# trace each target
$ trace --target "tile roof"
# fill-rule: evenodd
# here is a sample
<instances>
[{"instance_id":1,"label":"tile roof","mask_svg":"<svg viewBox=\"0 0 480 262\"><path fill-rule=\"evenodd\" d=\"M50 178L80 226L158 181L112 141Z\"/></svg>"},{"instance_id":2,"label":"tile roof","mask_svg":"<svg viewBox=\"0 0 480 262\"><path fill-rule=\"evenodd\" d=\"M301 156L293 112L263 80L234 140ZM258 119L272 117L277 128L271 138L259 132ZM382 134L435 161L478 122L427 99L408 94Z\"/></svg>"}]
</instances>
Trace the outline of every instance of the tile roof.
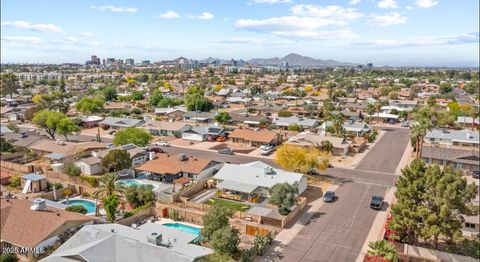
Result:
<instances>
[{"instance_id":1,"label":"tile roof","mask_svg":"<svg viewBox=\"0 0 480 262\"><path fill-rule=\"evenodd\" d=\"M252 141L264 143L270 143L276 139L279 135L277 132L267 131L257 131L246 129L235 129L229 136L229 138L238 138L250 141Z\"/></svg>"},{"instance_id":2,"label":"tile roof","mask_svg":"<svg viewBox=\"0 0 480 262\"><path fill-rule=\"evenodd\" d=\"M194 157L188 157L188 159L182 161L177 155L173 155L161 153L157 154L155 159L148 161L142 165L136 168L136 170L145 171L160 174L176 174L181 172L185 172L194 174L198 174L208 167L212 162L211 160Z\"/></svg>"},{"instance_id":3,"label":"tile roof","mask_svg":"<svg viewBox=\"0 0 480 262\"><path fill-rule=\"evenodd\" d=\"M330 141L332 144L334 148L342 148L349 147L349 143L343 138L339 137L327 136L323 136L311 134L304 133L300 133L290 138L285 144L295 145L302 146L313 146L317 147L320 146L322 141Z\"/></svg>"},{"instance_id":4,"label":"tile roof","mask_svg":"<svg viewBox=\"0 0 480 262\"><path fill-rule=\"evenodd\" d=\"M47 139L42 139L28 146L28 148L32 150L36 150L53 153L61 153L67 155L72 155L86 150L95 149L101 149L106 148L106 144L104 143L92 141L88 142L79 142L79 143L68 141L64 141L64 145L60 145L55 141Z\"/></svg>"},{"instance_id":5,"label":"tile roof","mask_svg":"<svg viewBox=\"0 0 480 262\"><path fill-rule=\"evenodd\" d=\"M126 128L131 127L135 127L141 125L143 122L144 121L139 119L123 118L111 117L107 117L102 121L101 120L100 124L105 125L121 127L125 127Z\"/></svg>"},{"instance_id":6,"label":"tile roof","mask_svg":"<svg viewBox=\"0 0 480 262\"><path fill-rule=\"evenodd\" d=\"M22 199L1 199L1 230L0 230L2 241L6 241L20 247L34 247L43 241L53 236L52 234L60 229L64 230L81 225L94 219L90 217L77 213L63 210L52 207L48 207L47 211L35 211L30 209L33 201Z\"/></svg>"},{"instance_id":7,"label":"tile roof","mask_svg":"<svg viewBox=\"0 0 480 262\"><path fill-rule=\"evenodd\" d=\"M425 146L422 149L422 153L421 157L425 159L432 159L445 160L454 162L470 164L479 166L480 156L478 151L457 149L445 148Z\"/></svg>"},{"instance_id":8,"label":"tile roof","mask_svg":"<svg viewBox=\"0 0 480 262\"><path fill-rule=\"evenodd\" d=\"M141 126L147 129L165 130L174 131L183 131L187 130L192 127L191 126L183 122L179 122L177 121L173 122L163 121L149 120Z\"/></svg>"}]
</instances>

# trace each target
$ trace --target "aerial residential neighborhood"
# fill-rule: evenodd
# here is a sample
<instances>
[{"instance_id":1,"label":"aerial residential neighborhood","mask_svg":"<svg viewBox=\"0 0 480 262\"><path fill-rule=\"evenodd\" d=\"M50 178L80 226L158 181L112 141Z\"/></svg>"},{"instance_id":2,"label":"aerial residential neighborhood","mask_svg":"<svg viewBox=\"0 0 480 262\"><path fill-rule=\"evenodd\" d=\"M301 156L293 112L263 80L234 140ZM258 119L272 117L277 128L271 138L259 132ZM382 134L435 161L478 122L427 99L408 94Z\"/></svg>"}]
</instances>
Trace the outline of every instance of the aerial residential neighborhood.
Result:
<instances>
[{"instance_id":1,"label":"aerial residential neighborhood","mask_svg":"<svg viewBox=\"0 0 480 262\"><path fill-rule=\"evenodd\" d=\"M0 262L34 261L57 262L129 262L133 261L258 262L262 261L405 262L472 262L480 260L480 94L478 1L455 3L444 0L374 0L316 1L304 0L186 1L125 1L110 4L96 1L20 1L2 0L0 123Z\"/></svg>"}]
</instances>

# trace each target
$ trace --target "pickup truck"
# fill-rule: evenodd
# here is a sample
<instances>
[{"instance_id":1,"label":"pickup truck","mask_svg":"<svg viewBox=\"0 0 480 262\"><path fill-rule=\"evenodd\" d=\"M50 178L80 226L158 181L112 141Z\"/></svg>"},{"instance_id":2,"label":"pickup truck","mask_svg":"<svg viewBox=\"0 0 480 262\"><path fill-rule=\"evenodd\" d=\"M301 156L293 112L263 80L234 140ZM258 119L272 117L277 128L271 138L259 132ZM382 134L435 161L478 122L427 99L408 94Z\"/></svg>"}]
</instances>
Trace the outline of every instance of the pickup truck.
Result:
<instances>
[{"instance_id":1,"label":"pickup truck","mask_svg":"<svg viewBox=\"0 0 480 262\"><path fill-rule=\"evenodd\" d=\"M370 208L377 210L381 210L383 205L383 197L375 195L373 195L372 198L370 205Z\"/></svg>"}]
</instances>

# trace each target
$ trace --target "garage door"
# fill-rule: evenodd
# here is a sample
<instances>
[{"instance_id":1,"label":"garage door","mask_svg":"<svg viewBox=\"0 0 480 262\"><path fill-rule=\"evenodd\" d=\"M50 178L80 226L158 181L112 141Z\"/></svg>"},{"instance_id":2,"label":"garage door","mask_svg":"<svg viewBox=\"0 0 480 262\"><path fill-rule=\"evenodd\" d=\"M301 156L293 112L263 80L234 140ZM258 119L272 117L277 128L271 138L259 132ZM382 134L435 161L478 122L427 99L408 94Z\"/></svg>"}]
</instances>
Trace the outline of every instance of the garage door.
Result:
<instances>
[{"instance_id":1,"label":"garage door","mask_svg":"<svg viewBox=\"0 0 480 262\"><path fill-rule=\"evenodd\" d=\"M182 139L189 140L198 141L202 141L202 136L198 134L188 133L182 133Z\"/></svg>"}]
</instances>

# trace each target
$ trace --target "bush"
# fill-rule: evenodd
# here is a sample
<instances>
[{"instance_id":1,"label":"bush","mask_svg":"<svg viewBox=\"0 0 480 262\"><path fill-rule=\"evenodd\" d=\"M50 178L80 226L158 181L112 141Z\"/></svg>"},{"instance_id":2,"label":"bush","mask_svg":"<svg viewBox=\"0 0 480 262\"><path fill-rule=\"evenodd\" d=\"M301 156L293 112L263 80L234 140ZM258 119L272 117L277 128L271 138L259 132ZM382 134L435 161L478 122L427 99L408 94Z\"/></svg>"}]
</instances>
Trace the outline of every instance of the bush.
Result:
<instances>
[{"instance_id":1,"label":"bush","mask_svg":"<svg viewBox=\"0 0 480 262\"><path fill-rule=\"evenodd\" d=\"M278 117L289 117L293 116L293 113L292 113L288 111L283 110L278 112Z\"/></svg>"},{"instance_id":2,"label":"bush","mask_svg":"<svg viewBox=\"0 0 480 262\"><path fill-rule=\"evenodd\" d=\"M84 214L88 213L88 211L84 206L80 205L71 205L73 206L69 206L64 210L68 211Z\"/></svg>"},{"instance_id":3,"label":"bush","mask_svg":"<svg viewBox=\"0 0 480 262\"><path fill-rule=\"evenodd\" d=\"M21 185L21 180L20 176L16 175L10 178L10 187L13 188L19 188Z\"/></svg>"},{"instance_id":4,"label":"bush","mask_svg":"<svg viewBox=\"0 0 480 262\"><path fill-rule=\"evenodd\" d=\"M368 137L368 142L371 143L375 141L377 137L378 133L377 130L374 129L370 134Z\"/></svg>"},{"instance_id":5,"label":"bush","mask_svg":"<svg viewBox=\"0 0 480 262\"><path fill-rule=\"evenodd\" d=\"M80 168L76 166L72 163L67 163L64 170L67 175L72 176L80 176L81 172Z\"/></svg>"},{"instance_id":6,"label":"bush","mask_svg":"<svg viewBox=\"0 0 480 262\"><path fill-rule=\"evenodd\" d=\"M53 184L52 183L48 183L47 186L47 190L49 191L53 190L53 187L54 185L56 190L61 189L63 188L63 184L57 182Z\"/></svg>"},{"instance_id":7,"label":"bush","mask_svg":"<svg viewBox=\"0 0 480 262\"><path fill-rule=\"evenodd\" d=\"M11 253L2 253L0 256L0 262L16 262L20 260L18 258L15 254Z\"/></svg>"},{"instance_id":8,"label":"bush","mask_svg":"<svg viewBox=\"0 0 480 262\"><path fill-rule=\"evenodd\" d=\"M284 206L283 206L278 209L278 210L281 215L285 216L289 214L291 212L289 208Z\"/></svg>"},{"instance_id":9,"label":"bush","mask_svg":"<svg viewBox=\"0 0 480 262\"><path fill-rule=\"evenodd\" d=\"M98 185L98 178L94 176L80 176L80 180L87 182L91 187L97 187Z\"/></svg>"},{"instance_id":10,"label":"bush","mask_svg":"<svg viewBox=\"0 0 480 262\"><path fill-rule=\"evenodd\" d=\"M135 214L131 211L128 211L124 213L123 218L127 218L132 216Z\"/></svg>"}]
</instances>

